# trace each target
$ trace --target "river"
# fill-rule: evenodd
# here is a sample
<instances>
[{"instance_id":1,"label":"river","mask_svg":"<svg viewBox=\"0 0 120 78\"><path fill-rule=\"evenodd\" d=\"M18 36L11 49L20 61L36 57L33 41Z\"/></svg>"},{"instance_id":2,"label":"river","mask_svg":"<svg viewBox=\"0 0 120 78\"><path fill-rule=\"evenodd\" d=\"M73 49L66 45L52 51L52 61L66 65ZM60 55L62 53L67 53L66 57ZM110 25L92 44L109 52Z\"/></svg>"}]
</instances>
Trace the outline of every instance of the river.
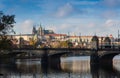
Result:
<instances>
[{"instance_id":1,"label":"river","mask_svg":"<svg viewBox=\"0 0 120 78\"><path fill-rule=\"evenodd\" d=\"M100 65L92 66L90 64L90 56L72 56L68 57L61 57L60 69L56 69L52 68L47 65L45 65L41 64L41 59L18 59L11 63L5 62L1 62L0 65L0 78L120 78L120 56L116 56L113 60L113 67L111 68L101 67Z\"/></svg>"}]
</instances>

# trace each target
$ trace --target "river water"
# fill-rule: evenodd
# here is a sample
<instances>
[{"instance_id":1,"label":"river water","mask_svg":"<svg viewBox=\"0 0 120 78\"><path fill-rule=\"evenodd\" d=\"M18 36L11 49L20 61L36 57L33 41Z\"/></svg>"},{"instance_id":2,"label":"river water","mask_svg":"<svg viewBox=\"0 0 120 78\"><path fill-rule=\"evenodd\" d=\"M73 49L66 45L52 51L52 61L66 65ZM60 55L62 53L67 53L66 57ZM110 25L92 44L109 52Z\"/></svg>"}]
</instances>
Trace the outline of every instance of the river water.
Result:
<instances>
[{"instance_id":1,"label":"river water","mask_svg":"<svg viewBox=\"0 0 120 78\"><path fill-rule=\"evenodd\" d=\"M90 63L90 56L71 56L69 57L61 57L61 59L60 68L56 69L52 68L47 65L42 65L41 63L41 59L18 59L15 61L11 63L7 62L1 62L0 65L0 78L120 78L120 56L116 56L113 60L113 67L109 68L105 67L101 67L100 65L91 66Z\"/></svg>"}]
</instances>

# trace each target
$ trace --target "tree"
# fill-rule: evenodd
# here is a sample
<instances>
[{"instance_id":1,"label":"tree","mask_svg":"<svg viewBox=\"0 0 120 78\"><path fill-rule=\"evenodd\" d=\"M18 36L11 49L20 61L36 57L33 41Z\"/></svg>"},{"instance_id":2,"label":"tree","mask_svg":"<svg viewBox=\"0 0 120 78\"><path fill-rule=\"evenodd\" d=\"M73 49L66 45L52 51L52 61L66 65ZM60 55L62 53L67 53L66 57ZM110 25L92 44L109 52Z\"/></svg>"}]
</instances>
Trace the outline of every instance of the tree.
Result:
<instances>
[{"instance_id":1,"label":"tree","mask_svg":"<svg viewBox=\"0 0 120 78\"><path fill-rule=\"evenodd\" d=\"M0 49L5 49L11 47L12 43L11 45L11 40L7 38L7 35L11 33L15 33L13 29L15 21L15 19L14 21L15 15L6 15L2 12L0 10L0 47L1 45Z\"/></svg>"},{"instance_id":2,"label":"tree","mask_svg":"<svg viewBox=\"0 0 120 78\"><path fill-rule=\"evenodd\" d=\"M13 46L11 46L12 42L11 43L10 39L5 38L2 40L0 40L0 49L9 49Z\"/></svg>"},{"instance_id":3,"label":"tree","mask_svg":"<svg viewBox=\"0 0 120 78\"><path fill-rule=\"evenodd\" d=\"M61 41L60 43L60 47L63 48L68 48L68 43L65 41Z\"/></svg>"},{"instance_id":4,"label":"tree","mask_svg":"<svg viewBox=\"0 0 120 78\"><path fill-rule=\"evenodd\" d=\"M73 43L69 40L67 40L68 48L72 48L73 47Z\"/></svg>"}]
</instances>

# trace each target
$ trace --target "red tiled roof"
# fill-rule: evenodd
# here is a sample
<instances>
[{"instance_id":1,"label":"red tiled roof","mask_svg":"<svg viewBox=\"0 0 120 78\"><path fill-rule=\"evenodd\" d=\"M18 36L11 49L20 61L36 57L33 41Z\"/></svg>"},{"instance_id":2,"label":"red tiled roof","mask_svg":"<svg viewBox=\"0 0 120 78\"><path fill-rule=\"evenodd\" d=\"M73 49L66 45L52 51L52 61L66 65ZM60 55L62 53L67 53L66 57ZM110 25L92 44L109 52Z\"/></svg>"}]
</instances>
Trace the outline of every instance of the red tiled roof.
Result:
<instances>
[{"instance_id":1,"label":"red tiled roof","mask_svg":"<svg viewBox=\"0 0 120 78\"><path fill-rule=\"evenodd\" d=\"M68 36L65 34L47 34L47 36Z\"/></svg>"},{"instance_id":2,"label":"red tiled roof","mask_svg":"<svg viewBox=\"0 0 120 78\"><path fill-rule=\"evenodd\" d=\"M71 38L75 38L84 37L94 37L92 36L70 36Z\"/></svg>"}]
</instances>

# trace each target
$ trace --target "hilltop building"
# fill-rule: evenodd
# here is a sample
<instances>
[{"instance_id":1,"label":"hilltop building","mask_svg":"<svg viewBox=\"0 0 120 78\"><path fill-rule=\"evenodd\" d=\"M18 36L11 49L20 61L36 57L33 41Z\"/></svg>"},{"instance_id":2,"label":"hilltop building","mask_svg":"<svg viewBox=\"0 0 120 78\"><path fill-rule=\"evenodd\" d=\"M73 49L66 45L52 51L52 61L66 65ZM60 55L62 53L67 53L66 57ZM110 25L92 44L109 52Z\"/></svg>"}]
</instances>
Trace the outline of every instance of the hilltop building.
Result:
<instances>
[{"instance_id":1,"label":"hilltop building","mask_svg":"<svg viewBox=\"0 0 120 78\"><path fill-rule=\"evenodd\" d=\"M42 27L41 25L41 23L37 29L36 26L33 26L33 28L31 34L23 34L11 35L10 37L12 38L12 42L17 45L19 46L20 45L37 45L41 46L41 44L47 45L54 44L54 45L59 44L60 41L67 41L71 42L74 46L72 47L85 48L91 48L99 44L99 46L106 45L113 45L115 44L115 40L111 34L110 36L106 38L107 37L102 37L98 36L97 39L98 43L97 41L97 44L95 44L96 36L75 36L69 35L69 36L66 34L60 34L56 33L52 30L49 30Z\"/></svg>"},{"instance_id":2,"label":"hilltop building","mask_svg":"<svg viewBox=\"0 0 120 78\"><path fill-rule=\"evenodd\" d=\"M46 30L44 27L43 29L40 23L39 29L38 27L38 31L35 26L33 26L32 33L32 34L36 34L42 36L48 34L54 34L54 31L52 30Z\"/></svg>"}]
</instances>

